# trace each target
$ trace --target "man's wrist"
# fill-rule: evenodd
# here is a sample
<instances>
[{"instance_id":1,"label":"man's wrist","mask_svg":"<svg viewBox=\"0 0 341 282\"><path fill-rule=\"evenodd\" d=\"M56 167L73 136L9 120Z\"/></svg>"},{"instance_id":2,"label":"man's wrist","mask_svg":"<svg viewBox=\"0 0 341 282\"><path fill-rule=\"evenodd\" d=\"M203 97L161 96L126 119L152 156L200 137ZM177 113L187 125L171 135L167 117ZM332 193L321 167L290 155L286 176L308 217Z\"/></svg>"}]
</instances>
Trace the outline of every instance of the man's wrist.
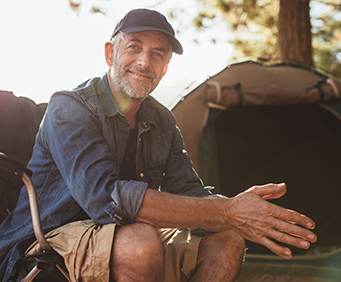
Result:
<instances>
[{"instance_id":1,"label":"man's wrist","mask_svg":"<svg viewBox=\"0 0 341 282\"><path fill-rule=\"evenodd\" d=\"M215 194L207 197L207 199L211 202L205 207L208 208L207 213L211 215L209 221L206 226L198 226L206 232L210 232L214 233L219 232L226 231L230 229L230 224L227 216L228 202L231 200L227 197L219 194Z\"/></svg>"}]
</instances>

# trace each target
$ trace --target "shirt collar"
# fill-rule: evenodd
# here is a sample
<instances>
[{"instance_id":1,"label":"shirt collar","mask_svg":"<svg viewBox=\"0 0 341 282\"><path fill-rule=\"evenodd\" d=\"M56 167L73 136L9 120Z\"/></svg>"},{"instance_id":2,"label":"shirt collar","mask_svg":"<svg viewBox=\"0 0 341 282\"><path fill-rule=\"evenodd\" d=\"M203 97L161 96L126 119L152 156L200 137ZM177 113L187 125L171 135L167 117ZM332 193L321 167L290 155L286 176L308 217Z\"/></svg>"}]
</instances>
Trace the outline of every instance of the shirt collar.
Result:
<instances>
[{"instance_id":1,"label":"shirt collar","mask_svg":"<svg viewBox=\"0 0 341 282\"><path fill-rule=\"evenodd\" d=\"M109 116L113 116L117 114L121 114L120 110L115 100L112 92L109 85L108 79L106 74L104 74L97 84L96 88L97 94L101 103L101 105L105 115ZM149 124L156 124L156 117L154 117L153 110L155 109L148 108L148 105L151 106L149 100L153 98L148 96L141 104L138 113L138 121L142 123L145 129L149 128Z\"/></svg>"},{"instance_id":2,"label":"shirt collar","mask_svg":"<svg viewBox=\"0 0 341 282\"><path fill-rule=\"evenodd\" d=\"M97 94L101 104L103 110L105 115L110 116L108 117L113 116L119 113L120 113L119 107L118 106L115 101L113 94L110 88L106 74L104 74L97 84L96 89Z\"/></svg>"}]
</instances>

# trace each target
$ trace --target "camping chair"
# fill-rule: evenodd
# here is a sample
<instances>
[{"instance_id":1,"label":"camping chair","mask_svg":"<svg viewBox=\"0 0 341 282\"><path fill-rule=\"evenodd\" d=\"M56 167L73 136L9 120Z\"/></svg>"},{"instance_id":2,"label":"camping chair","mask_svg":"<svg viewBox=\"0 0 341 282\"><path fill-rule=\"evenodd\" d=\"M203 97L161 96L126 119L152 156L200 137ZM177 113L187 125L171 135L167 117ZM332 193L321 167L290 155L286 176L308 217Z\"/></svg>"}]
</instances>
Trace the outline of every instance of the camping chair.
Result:
<instances>
[{"instance_id":1,"label":"camping chair","mask_svg":"<svg viewBox=\"0 0 341 282\"><path fill-rule=\"evenodd\" d=\"M33 268L21 281L24 282L31 282L43 269L52 270L58 269L68 281L70 281L68 273L63 268L57 261L60 256L51 247L46 240L41 226L41 222L35 190L30 178L33 173L19 162L1 153L0 154L0 198L2 202L3 194L19 189L25 184L28 194L34 233L37 240L43 251L42 253L38 253L31 255L34 257L36 264Z\"/></svg>"}]
</instances>

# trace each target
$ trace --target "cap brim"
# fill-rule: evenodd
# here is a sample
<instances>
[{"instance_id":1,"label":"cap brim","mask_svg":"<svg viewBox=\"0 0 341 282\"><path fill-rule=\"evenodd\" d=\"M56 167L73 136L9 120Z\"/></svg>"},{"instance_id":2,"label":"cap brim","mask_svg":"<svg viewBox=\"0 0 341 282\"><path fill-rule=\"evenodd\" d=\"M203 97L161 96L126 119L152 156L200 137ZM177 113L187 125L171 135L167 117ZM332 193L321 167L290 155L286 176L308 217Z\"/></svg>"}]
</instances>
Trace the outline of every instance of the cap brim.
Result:
<instances>
[{"instance_id":1,"label":"cap brim","mask_svg":"<svg viewBox=\"0 0 341 282\"><path fill-rule=\"evenodd\" d=\"M147 31L157 31L161 32L165 35L166 35L172 46L172 51L180 55L183 54L183 49L181 44L180 43L172 34L160 29L155 28L147 26L139 26L135 27L129 27L124 29L120 29L119 31L125 34L128 34L136 32Z\"/></svg>"}]
</instances>

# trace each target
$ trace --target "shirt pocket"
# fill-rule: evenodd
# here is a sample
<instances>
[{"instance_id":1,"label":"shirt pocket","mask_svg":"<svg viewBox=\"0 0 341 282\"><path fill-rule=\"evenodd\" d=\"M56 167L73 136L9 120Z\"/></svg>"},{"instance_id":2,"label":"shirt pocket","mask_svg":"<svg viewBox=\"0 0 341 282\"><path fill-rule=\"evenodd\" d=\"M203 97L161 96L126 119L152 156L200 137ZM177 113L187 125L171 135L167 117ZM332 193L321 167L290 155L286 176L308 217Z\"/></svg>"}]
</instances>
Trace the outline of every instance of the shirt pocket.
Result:
<instances>
[{"instance_id":1,"label":"shirt pocket","mask_svg":"<svg viewBox=\"0 0 341 282\"><path fill-rule=\"evenodd\" d=\"M161 188L162 183L164 176L165 178L165 173L166 165L156 165L149 167L149 171L148 175L149 175L148 183L148 187L151 188L155 190L160 190Z\"/></svg>"}]
</instances>

